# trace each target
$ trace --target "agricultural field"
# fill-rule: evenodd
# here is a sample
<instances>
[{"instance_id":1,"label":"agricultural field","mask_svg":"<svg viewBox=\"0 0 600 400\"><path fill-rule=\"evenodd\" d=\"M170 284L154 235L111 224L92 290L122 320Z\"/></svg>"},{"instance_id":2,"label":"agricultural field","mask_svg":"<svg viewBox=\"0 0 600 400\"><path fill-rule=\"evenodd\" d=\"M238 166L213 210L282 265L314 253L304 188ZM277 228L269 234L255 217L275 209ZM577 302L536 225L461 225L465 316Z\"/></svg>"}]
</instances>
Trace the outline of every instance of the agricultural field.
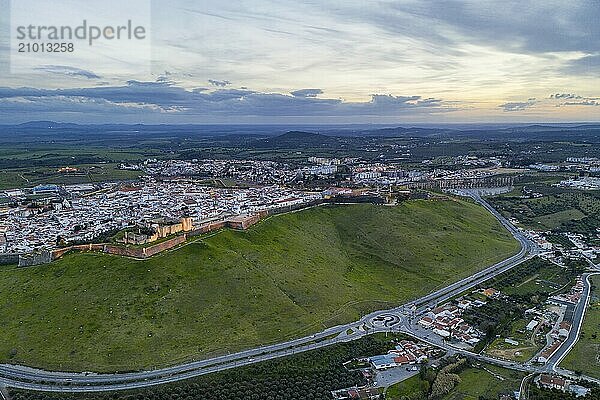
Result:
<instances>
[{"instance_id":1,"label":"agricultural field","mask_svg":"<svg viewBox=\"0 0 600 400\"><path fill-rule=\"evenodd\" d=\"M482 369L476 368L468 368L460 373L461 382L454 388L452 392L445 396L442 400L488 400L497 399L502 394L510 394L519 389L521 381L525 374L517 371L513 371L490 365L484 365Z\"/></svg>"},{"instance_id":2,"label":"agricultural field","mask_svg":"<svg viewBox=\"0 0 600 400\"><path fill-rule=\"evenodd\" d=\"M580 233L589 237L592 242L597 242L597 229L600 225L598 217L600 213L600 191L584 191L557 187L552 185L560 180L558 177L544 181L539 177L529 184L519 184L513 192L490 198L489 201L506 217L516 219L524 228L542 231L552 231L556 240L556 235L566 232Z\"/></svg>"},{"instance_id":3,"label":"agricultural field","mask_svg":"<svg viewBox=\"0 0 600 400\"><path fill-rule=\"evenodd\" d=\"M385 392L385 400L399 400L406 396L414 395L416 393L425 393L429 390L430 384L426 381L422 379L418 374L414 376L394 385L389 387Z\"/></svg>"},{"instance_id":4,"label":"agricultural field","mask_svg":"<svg viewBox=\"0 0 600 400\"><path fill-rule=\"evenodd\" d=\"M326 206L273 217L244 232L225 230L144 261L101 254L71 254L51 264L23 269L8 266L0 270L0 317L0 361L64 370L120 371L148 368L213 356L312 333L337 324L356 320L365 313L399 304L446 285L517 252L518 244L483 208L463 200L426 201L417 199L394 207L368 205Z\"/></svg>"},{"instance_id":5,"label":"agricultural field","mask_svg":"<svg viewBox=\"0 0 600 400\"><path fill-rule=\"evenodd\" d=\"M578 270L571 268L564 268L541 258L534 258L523 263L514 269L498 276L488 283L507 295L518 297L522 299L531 299L532 296L538 296L540 302L549 295L567 289L574 281Z\"/></svg>"},{"instance_id":6,"label":"agricultural field","mask_svg":"<svg viewBox=\"0 0 600 400\"><path fill-rule=\"evenodd\" d=\"M15 188L32 187L41 184L50 184L65 185L83 183L90 183L123 180L132 180L137 179L144 173L140 171L123 170L117 169L117 164L105 163L94 164L68 165L69 167L76 168L77 172L60 172L58 168L43 167L35 168L0 169L0 190Z\"/></svg>"},{"instance_id":7,"label":"agricultural field","mask_svg":"<svg viewBox=\"0 0 600 400\"><path fill-rule=\"evenodd\" d=\"M534 219L536 226L544 230L551 230L559 228L563 224L570 221L578 221L582 219L586 216L583 212L576 208L572 208L541 216Z\"/></svg>"},{"instance_id":8,"label":"agricultural field","mask_svg":"<svg viewBox=\"0 0 600 400\"><path fill-rule=\"evenodd\" d=\"M581 334L577 343L561 364L561 367L576 371L595 378L600 379L600 276L597 275L592 277L593 291L589 307L586 311L584 322L582 327Z\"/></svg>"},{"instance_id":9,"label":"agricultural field","mask_svg":"<svg viewBox=\"0 0 600 400\"><path fill-rule=\"evenodd\" d=\"M460 382L448 393L440 398L444 400L481 400L496 399L502 394L512 394L513 391L518 390L524 374L520 372L513 371L490 365L485 364L477 367L469 366L462 370L455 373L460 377ZM431 385L427 379L432 380L429 373L424 375L422 374L412 377L387 389L385 400L400 400L406 398L427 398L427 394ZM418 393L423 393L422 397L418 397Z\"/></svg>"},{"instance_id":10,"label":"agricultural field","mask_svg":"<svg viewBox=\"0 0 600 400\"><path fill-rule=\"evenodd\" d=\"M537 329L530 333L525 328L529 320L525 319L518 319L512 323L505 333L500 337L495 339L485 350L485 353L495 357L523 362L528 361L543 348L546 343L544 335L536 336ZM519 343L515 345L505 342L506 337L511 339Z\"/></svg>"}]
</instances>

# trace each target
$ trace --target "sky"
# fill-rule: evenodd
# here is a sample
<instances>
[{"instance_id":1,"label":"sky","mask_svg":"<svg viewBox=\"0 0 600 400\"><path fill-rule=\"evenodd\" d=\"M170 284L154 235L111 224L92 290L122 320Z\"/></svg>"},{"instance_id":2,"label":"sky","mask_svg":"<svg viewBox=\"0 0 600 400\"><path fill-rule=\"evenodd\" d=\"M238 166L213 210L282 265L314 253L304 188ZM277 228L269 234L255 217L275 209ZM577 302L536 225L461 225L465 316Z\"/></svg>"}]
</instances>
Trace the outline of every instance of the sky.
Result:
<instances>
[{"instance_id":1,"label":"sky","mask_svg":"<svg viewBox=\"0 0 600 400\"><path fill-rule=\"evenodd\" d=\"M0 8L13 10L0 16L0 123L18 123L36 119L84 123L368 123L591 122L600 120L600 0L485 1L368 0L194 0L138 0L120 3L112 0L77 9L75 0L0 0ZM118 24L128 18L145 26L148 37L143 41L99 41L92 46L77 45L75 53L43 56L13 54L15 19L29 18L37 24L52 24L56 17L73 24L85 18L91 22Z\"/></svg>"}]
</instances>

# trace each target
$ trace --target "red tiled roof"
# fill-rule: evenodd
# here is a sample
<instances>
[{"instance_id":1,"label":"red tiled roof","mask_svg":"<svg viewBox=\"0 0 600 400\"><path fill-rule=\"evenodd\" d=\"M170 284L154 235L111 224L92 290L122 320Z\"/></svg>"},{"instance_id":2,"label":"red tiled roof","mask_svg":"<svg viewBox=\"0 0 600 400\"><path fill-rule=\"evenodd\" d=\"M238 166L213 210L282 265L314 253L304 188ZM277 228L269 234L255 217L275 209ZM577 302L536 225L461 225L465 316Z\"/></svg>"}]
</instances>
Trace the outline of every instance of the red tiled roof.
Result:
<instances>
[{"instance_id":1,"label":"red tiled roof","mask_svg":"<svg viewBox=\"0 0 600 400\"><path fill-rule=\"evenodd\" d=\"M401 355L403 356L395 357L394 360L397 364L404 364L410 361L409 360L405 355Z\"/></svg>"}]
</instances>

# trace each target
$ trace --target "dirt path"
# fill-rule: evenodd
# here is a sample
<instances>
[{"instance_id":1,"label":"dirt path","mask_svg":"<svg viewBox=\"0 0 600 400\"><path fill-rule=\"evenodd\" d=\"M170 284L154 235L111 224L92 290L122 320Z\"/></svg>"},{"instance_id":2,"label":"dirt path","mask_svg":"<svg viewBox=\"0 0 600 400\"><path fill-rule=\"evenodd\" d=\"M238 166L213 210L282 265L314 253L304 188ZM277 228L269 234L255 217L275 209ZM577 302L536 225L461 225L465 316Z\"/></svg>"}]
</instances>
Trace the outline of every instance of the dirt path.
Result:
<instances>
[{"instance_id":1,"label":"dirt path","mask_svg":"<svg viewBox=\"0 0 600 400\"><path fill-rule=\"evenodd\" d=\"M493 349L491 350L489 349L485 352L491 355L496 356L503 358L512 360L517 358L515 357L519 357L514 353L518 352L522 352L534 348L534 346L528 346L526 347L520 347L509 349Z\"/></svg>"},{"instance_id":2,"label":"dirt path","mask_svg":"<svg viewBox=\"0 0 600 400\"><path fill-rule=\"evenodd\" d=\"M530 282L540 276L538 275L540 274L536 274L534 275L528 279L522 282L517 286L516 286L517 288L522 286L522 285L526 284Z\"/></svg>"}]
</instances>

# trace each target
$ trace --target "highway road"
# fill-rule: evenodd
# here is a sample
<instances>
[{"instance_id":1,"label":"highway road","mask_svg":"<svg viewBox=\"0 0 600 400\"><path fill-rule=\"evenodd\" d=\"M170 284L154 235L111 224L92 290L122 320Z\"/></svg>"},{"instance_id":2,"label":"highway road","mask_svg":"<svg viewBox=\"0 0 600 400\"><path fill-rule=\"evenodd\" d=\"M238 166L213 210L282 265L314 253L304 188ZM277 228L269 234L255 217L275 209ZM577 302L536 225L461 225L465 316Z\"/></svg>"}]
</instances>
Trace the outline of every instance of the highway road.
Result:
<instances>
[{"instance_id":1,"label":"highway road","mask_svg":"<svg viewBox=\"0 0 600 400\"><path fill-rule=\"evenodd\" d=\"M590 277L599 273L587 273L583 275L584 289L581 298L574 311L572 328L565 342L549 359L547 364L548 366L548 372L556 371L556 368L574 346L578 340L584 318L589 302L591 295L591 286Z\"/></svg>"},{"instance_id":2,"label":"highway road","mask_svg":"<svg viewBox=\"0 0 600 400\"><path fill-rule=\"evenodd\" d=\"M559 348L555 354L549 359L549 372L552 371L573 379L583 378L590 381L600 384L600 380L598 379L586 376L578 376L573 372L559 367L560 362L564 359L570 350L574 347L578 340L579 336L584 320L585 312L588 308L591 296L591 289L592 285L590 279L592 276L600 274L600 265L594 265L594 267L598 272L589 273L584 275L584 292L581 300L577 306L574 315L573 328L570 333L565 344Z\"/></svg>"},{"instance_id":3,"label":"highway road","mask_svg":"<svg viewBox=\"0 0 600 400\"><path fill-rule=\"evenodd\" d=\"M403 332L451 352L464 354L479 360L513 369L531 372L541 372L548 371L548 365L539 367L500 360L455 348L430 336L431 332L418 332L410 322L409 318L476 286L483 282L516 266L539 253L539 249L515 227L494 209L474 191L460 191L461 195L469 196L495 216L498 220L520 243L521 249L516 255L412 302L393 309L374 312L353 323L330 328L313 335L273 345L265 346L215 358L187 363L157 370L114 374L96 374L47 371L15 365L0 365L0 384L10 387L40 391L57 392L90 392L134 389L174 382L216 372L312 350L335 344L359 339L369 334L380 332ZM577 315L583 317L584 307ZM556 356L556 366L560 357Z\"/></svg>"}]
</instances>

